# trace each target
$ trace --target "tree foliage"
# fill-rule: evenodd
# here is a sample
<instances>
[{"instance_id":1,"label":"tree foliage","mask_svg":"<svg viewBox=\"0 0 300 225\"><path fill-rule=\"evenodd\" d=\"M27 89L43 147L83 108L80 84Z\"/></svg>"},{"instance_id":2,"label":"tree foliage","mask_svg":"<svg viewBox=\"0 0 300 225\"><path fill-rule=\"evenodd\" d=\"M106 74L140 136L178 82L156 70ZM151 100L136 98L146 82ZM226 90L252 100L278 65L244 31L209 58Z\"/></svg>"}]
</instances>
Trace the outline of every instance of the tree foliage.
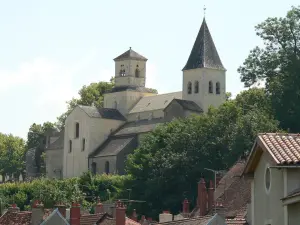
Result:
<instances>
[{"instance_id":1,"label":"tree foliage","mask_svg":"<svg viewBox=\"0 0 300 225\"><path fill-rule=\"evenodd\" d=\"M264 42L264 47L262 48L256 47L252 50L242 66L238 70L241 75L241 81L244 82L245 87L250 87L259 82L265 82L266 91L270 98L271 106L274 111L275 118L279 121L282 128L287 129L293 132L300 132L300 106L299 102L300 94L300 7L293 7L284 18L269 18L255 27L257 34Z\"/></svg>"},{"instance_id":2,"label":"tree foliage","mask_svg":"<svg viewBox=\"0 0 300 225\"><path fill-rule=\"evenodd\" d=\"M256 89L242 92L235 100L229 100L217 109L211 108L207 114L192 117L185 119L174 120L170 123L159 126L152 132L145 137L139 147L129 158L127 164L127 171L134 178L133 189L134 197L148 202L139 210L151 212L154 217L163 210L169 209L175 213L179 212L182 200L186 197L195 203L197 183L201 176L208 177L213 176L203 168L220 169L227 169L235 163L240 157L244 157L251 149L254 140L258 132L273 132L278 131L278 122L273 119L266 104L269 102L268 98L263 89Z\"/></svg>"},{"instance_id":3,"label":"tree foliage","mask_svg":"<svg viewBox=\"0 0 300 225\"><path fill-rule=\"evenodd\" d=\"M25 168L24 158L25 148L25 143L23 139L12 135L7 135L0 133L0 174L2 175L2 179L4 179L6 175L11 176L13 175L18 178L21 174L23 175Z\"/></svg>"}]
</instances>

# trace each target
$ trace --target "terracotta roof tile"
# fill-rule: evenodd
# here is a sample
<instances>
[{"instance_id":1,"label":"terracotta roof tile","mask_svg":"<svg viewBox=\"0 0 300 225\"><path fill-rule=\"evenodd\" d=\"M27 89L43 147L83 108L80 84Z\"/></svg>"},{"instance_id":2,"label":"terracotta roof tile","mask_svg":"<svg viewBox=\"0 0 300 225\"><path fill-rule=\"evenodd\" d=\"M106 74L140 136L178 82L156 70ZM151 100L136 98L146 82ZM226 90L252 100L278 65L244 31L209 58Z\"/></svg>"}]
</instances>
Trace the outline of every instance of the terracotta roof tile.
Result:
<instances>
[{"instance_id":1,"label":"terracotta roof tile","mask_svg":"<svg viewBox=\"0 0 300 225\"><path fill-rule=\"evenodd\" d=\"M205 225L215 216L211 215L206 215L208 216L204 216L191 218L179 220L175 220L167 222L161 223L158 224L165 225L197 225Z\"/></svg>"},{"instance_id":2,"label":"terracotta roof tile","mask_svg":"<svg viewBox=\"0 0 300 225\"><path fill-rule=\"evenodd\" d=\"M89 225L94 224L105 214L87 214L85 215L81 215L80 221L80 225Z\"/></svg>"},{"instance_id":3,"label":"terracotta roof tile","mask_svg":"<svg viewBox=\"0 0 300 225\"><path fill-rule=\"evenodd\" d=\"M259 134L258 137L264 144L267 149L277 164L295 164L300 163L300 134L288 134L267 133L263 134Z\"/></svg>"},{"instance_id":4,"label":"terracotta roof tile","mask_svg":"<svg viewBox=\"0 0 300 225\"><path fill-rule=\"evenodd\" d=\"M31 217L32 213L27 211L19 212L12 212L8 211L3 215L1 216L0 221L0 225L30 225L31 221Z\"/></svg>"},{"instance_id":5,"label":"terracotta roof tile","mask_svg":"<svg viewBox=\"0 0 300 225\"><path fill-rule=\"evenodd\" d=\"M226 219L226 224L229 225L247 225L248 224L246 220L244 219Z\"/></svg>"}]
</instances>

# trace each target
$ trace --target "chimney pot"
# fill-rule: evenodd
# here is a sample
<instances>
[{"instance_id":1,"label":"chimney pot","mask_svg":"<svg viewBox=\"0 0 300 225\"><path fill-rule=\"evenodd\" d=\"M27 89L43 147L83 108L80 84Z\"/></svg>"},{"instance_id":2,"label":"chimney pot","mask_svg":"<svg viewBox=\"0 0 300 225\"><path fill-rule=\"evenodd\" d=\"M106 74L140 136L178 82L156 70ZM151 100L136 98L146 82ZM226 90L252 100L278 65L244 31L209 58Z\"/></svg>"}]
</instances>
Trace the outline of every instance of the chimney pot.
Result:
<instances>
[{"instance_id":1,"label":"chimney pot","mask_svg":"<svg viewBox=\"0 0 300 225\"><path fill-rule=\"evenodd\" d=\"M132 214L131 219L137 222L137 216L136 209L133 209L133 213Z\"/></svg>"},{"instance_id":2,"label":"chimney pot","mask_svg":"<svg viewBox=\"0 0 300 225\"><path fill-rule=\"evenodd\" d=\"M210 186L208 190L208 210L212 209L214 202L214 191L215 191L213 182L214 181L210 180Z\"/></svg>"},{"instance_id":3,"label":"chimney pot","mask_svg":"<svg viewBox=\"0 0 300 225\"><path fill-rule=\"evenodd\" d=\"M9 207L8 211L11 212L19 212L20 211L19 207L16 207L18 206L14 203L10 205L12 206L10 207Z\"/></svg>"},{"instance_id":4,"label":"chimney pot","mask_svg":"<svg viewBox=\"0 0 300 225\"><path fill-rule=\"evenodd\" d=\"M125 216L126 210L126 208L123 203L119 200L118 199L116 206L116 225L125 225L126 219L126 214Z\"/></svg>"},{"instance_id":5,"label":"chimney pot","mask_svg":"<svg viewBox=\"0 0 300 225\"><path fill-rule=\"evenodd\" d=\"M81 215L80 210L80 204L78 203L72 203L72 206L70 210L70 225L80 225L80 219Z\"/></svg>"},{"instance_id":6,"label":"chimney pot","mask_svg":"<svg viewBox=\"0 0 300 225\"><path fill-rule=\"evenodd\" d=\"M98 201L95 207L95 212L96 214L100 214L104 212L103 208L103 204L101 202L99 198Z\"/></svg>"},{"instance_id":7,"label":"chimney pot","mask_svg":"<svg viewBox=\"0 0 300 225\"><path fill-rule=\"evenodd\" d=\"M58 207L58 210L65 219L66 217L66 206L65 205L61 203L57 203L55 206L57 209Z\"/></svg>"}]
</instances>

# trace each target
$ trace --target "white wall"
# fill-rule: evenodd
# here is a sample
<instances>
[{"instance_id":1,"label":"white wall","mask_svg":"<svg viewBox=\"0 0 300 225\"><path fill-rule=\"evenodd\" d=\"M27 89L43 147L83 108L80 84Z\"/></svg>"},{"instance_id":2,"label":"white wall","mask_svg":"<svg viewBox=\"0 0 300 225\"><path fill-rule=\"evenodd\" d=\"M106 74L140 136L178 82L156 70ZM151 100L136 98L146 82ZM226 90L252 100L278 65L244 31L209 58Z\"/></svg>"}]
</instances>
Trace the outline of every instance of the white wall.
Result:
<instances>
[{"instance_id":1,"label":"white wall","mask_svg":"<svg viewBox=\"0 0 300 225\"><path fill-rule=\"evenodd\" d=\"M183 84L182 91L183 89L182 95L184 100L190 100L196 102L206 113L210 105L217 107L223 103L226 99L226 71L222 70L202 68L200 69L195 69L183 71ZM195 81L199 81L199 93L194 93L194 85ZM188 95L188 82L192 82L192 93ZM216 83L220 81L220 94L216 94ZM213 85L213 93L209 93L209 81L212 81Z\"/></svg>"},{"instance_id":2,"label":"white wall","mask_svg":"<svg viewBox=\"0 0 300 225\"><path fill-rule=\"evenodd\" d=\"M83 110L78 107L76 107L68 117L66 120L65 128L64 151L64 159L63 163L64 177L69 177L80 176L84 172L88 171L88 155L105 141L111 132L115 130L122 125L125 121L111 120L99 118L90 118ZM79 138L75 138L75 126L76 122L79 122L80 131L79 134ZM72 140L72 152L69 152L69 141ZM85 138L85 151L82 150L82 146L83 138Z\"/></svg>"}]
</instances>

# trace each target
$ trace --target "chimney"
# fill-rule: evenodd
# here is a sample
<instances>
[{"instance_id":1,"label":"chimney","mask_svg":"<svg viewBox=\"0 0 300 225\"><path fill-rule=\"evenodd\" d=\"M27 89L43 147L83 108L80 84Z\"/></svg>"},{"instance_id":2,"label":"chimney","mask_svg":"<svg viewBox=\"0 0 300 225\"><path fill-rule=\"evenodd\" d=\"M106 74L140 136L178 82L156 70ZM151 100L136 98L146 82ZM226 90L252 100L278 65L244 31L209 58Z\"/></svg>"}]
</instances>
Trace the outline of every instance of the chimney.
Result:
<instances>
[{"instance_id":1,"label":"chimney","mask_svg":"<svg viewBox=\"0 0 300 225\"><path fill-rule=\"evenodd\" d=\"M80 204L78 203L72 203L72 206L70 210L70 225L80 225L80 215L81 217L80 210Z\"/></svg>"},{"instance_id":2,"label":"chimney","mask_svg":"<svg viewBox=\"0 0 300 225\"><path fill-rule=\"evenodd\" d=\"M159 215L159 223L161 223L173 221L173 215L168 211L163 211L163 213Z\"/></svg>"},{"instance_id":3,"label":"chimney","mask_svg":"<svg viewBox=\"0 0 300 225\"><path fill-rule=\"evenodd\" d=\"M132 214L131 219L137 222L137 216L136 209L133 209L133 213Z\"/></svg>"},{"instance_id":4,"label":"chimney","mask_svg":"<svg viewBox=\"0 0 300 225\"><path fill-rule=\"evenodd\" d=\"M202 216L206 215L207 211L207 193L205 181L202 177L200 181L198 184L198 195L197 204L200 210L200 216Z\"/></svg>"},{"instance_id":5,"label":"chimney","mask_svg":"<svg viewBox=\"0 0 300 225\"><path fill-rule=\"evenodd\" d=\"M208 191L208 210L211 210L213 208L214 202L214 189L215 191L214 186L212 179L211 181L210 179L210 183Z\"/></svg>"},{"instance_id":6,"label":"chimney","mask_svg":"<svg viewBox=\"0 0 300 225\"><path fill-rule=\"evenodd\" d=\"M103 205L100 200L99 198L98 201L95 207L95 214L99 214L104 213Z\"/></svg>"},{"instance_id":7,"label":"chimney","mask_svg":"<svg viewBox=\"0 0 300 225\"><path fill-rule=\"evenodd\" d=\"M62 203L58 203L54 206L57 208L58 208L58 210L63 217L66 218L66 206Z\"/></svg>"},{"instance_id":8,"label":"chimney","mask_svg":"<svg viewBox=\"0 0 300 225\"><path fill-rule=\"evenodd\" d=\"M189 212L189 201L185 198L182 204L183 204L183 208L182 213L184 214L188 214Z\"/></svg>"},{"instance_id":9,"label":"chimney","mask_svg":"<svg viewBox=\"0 0 300 225\"><path fill-rule=\"evenodd\" d=\"M140 224L143 224L145 220L145 216L143 214L141 217Z\"/></svg>"},{"instance_id":10,"label":"chimney","mask_svg":"<svg viewBox=\"0 0 300 225\"><path fill-rule=\"evenodd\" d=\"M31 223L33 225L40 225L43 220L44 212L44 207L42 203L36 200L36 202L35 200L32 206L32 210Z\"/></svg>"},{"instance_id":11,"label":"chimney","mask_svg":"<svg viewBox=\"0 0 300 225\"><path fill-rule=\"evenodd\" d=\"M125 216L126 218L125 212L126 214L126 208L123 203L119 200L118 199L116 206L116 225L125 225L126 220Z\"/></svg>"},{"instance_id":12,"label":"chimney","mask_svg":"<svg viewBox=\"0 0 300 225\"><path fill-rule=\"evenodd\" d=\"M8 212L19 212L20 211L19 207L16 207L18 206L14 203L8 208Z\"/></svg>"}]
</instances>

